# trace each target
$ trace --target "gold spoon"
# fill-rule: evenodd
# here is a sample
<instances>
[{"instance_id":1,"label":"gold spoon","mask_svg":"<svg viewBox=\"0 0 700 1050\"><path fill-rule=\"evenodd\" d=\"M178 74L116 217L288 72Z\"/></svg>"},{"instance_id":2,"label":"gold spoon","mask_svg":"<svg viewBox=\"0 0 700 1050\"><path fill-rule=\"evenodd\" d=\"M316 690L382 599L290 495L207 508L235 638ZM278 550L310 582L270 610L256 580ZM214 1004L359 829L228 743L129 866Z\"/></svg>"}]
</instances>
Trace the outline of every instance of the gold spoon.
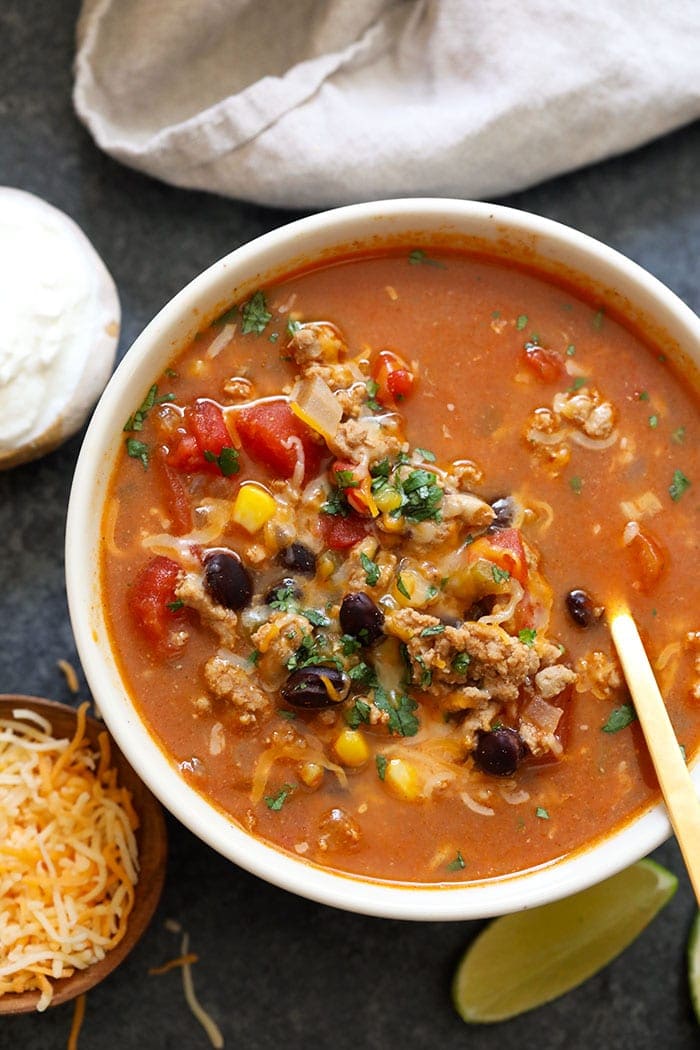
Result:
<instances>
[{"instance_id":1,"label":"gold spoon","mask_svg":"<svg viewBox=\"0 0 700 1050\"><path fill-rule=\"evenodd\" d=\"M141 823L135 833L139 855L139 879L135 887L134 903L123 939L100 960L83 970L76 970L73 975L53 982L54 991L51 1006L65 1002L87 991L109 974L127 955L145 931L157 906L164 880L167 848L166 826L160 804L137 776L110 739L111 765L117 768L119 782L131 792L133 805ZM69 706L38 698L16 695L0 695L0 718L11 718L14 709L31 709L48 720L56 737L73 737L76 727L76 710ZM38 992L0 994L0 1015L35 1011L40 996ZM92 718L86 720L86 735L92 744L97 745L98 734L106 730L104 725Z\"/></svg>"},{"instance_id":2,"label":"gold spoon","mask_svg":"<svg viewBox=\"0 0 700 1050\"><path fill-rule=\"evenodd\" d=\"M686 765L634 619L623 605L609 615L609 624L613 638L666 805L669 816L697 899L700 905L700 800Z\"/></svg>"}]
</instances>

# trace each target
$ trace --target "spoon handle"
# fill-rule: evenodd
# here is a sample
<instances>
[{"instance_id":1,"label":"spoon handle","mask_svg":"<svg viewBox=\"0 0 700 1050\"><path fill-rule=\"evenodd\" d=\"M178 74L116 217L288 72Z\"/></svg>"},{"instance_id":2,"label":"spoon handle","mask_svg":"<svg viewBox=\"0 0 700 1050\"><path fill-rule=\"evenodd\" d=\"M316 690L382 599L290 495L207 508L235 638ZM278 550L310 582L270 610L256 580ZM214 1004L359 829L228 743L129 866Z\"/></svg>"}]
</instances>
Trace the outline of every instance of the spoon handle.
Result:
<instances>
[{"instance_id":1,"label":"spoon handle","mask_svg":"<svg viewBox=\"0 0 700 1050\"><path fill-rule=\"evenodd\" d=\"M670 820L676 835L697 900L700 905L700 804L694 783L689 773L635 622L628 612L616 612L610 619L611 632L666 804Z\"/></svg>"}]
</instances>

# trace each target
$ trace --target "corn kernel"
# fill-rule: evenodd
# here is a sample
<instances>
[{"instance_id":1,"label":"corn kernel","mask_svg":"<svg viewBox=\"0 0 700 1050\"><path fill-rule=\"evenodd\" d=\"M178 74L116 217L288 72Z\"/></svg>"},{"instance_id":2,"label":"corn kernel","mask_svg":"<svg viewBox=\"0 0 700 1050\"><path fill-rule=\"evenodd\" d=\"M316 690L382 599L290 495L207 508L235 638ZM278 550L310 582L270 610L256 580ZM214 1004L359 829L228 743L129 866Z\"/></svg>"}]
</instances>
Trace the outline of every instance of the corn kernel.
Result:
<instances>
[{"instance_id":1,"label":"corn kernel","mask_svg":"<svg viewBox=\"0 0 700 1050\"><path fill-rule=\"evenodd\" d=\"M401 568L398 573L392 585L392 595L402 607L422 608L432 603L437 596L436 588L431 586L429 582L422 574L411 568Z\"/></svg>"},{"instance_id":2,"label":"corn kernel","mask_svg":"<svg viewBox=\"0 0 700 1050\"><path fill-rule=\"evenodd\" d=\"M366 763L370 756L370 749L362 732L345 727L334 742L334 749L339 760L345 765L352 768L359 767Z\"/></svg>"},{"instance_id":3,"label":"corn kernel","mask_svg":"<svg viewBox=\"0 0 700 1050\"><path fill-rule=\"evenodd\" d=\"M317 562L317 575L319 579L324 580L329 578L334 572L337 566L334 556L330 551L325 551L320 557Z\"/></svg>"},{"instance_id":4,"label":"corn kernel","mask_svg":"<svg viewBox=\"0 0 700 1050\"><path fill-rule=\"evenodd\" d=\"M251 534L258 531L274 516L277 505L275 500L266 489L254 482L247 482L241 486L236 497L232 513L232 520Z\"/></svg>"},{"instance_id":5,"label":"corn kernel","mask_svg":"<svg viewBox=\"0 0 700 1050\"><path fill-rule=\"evenodd\" d=\"M387 513L400 507L402 503L402 498L399 492L387 484L381 488L374 495L374 500L379 511L383 513Z\"/></svg>"},{"instance_id":6,"label":"corn kernel","mask_svg":"<svg viewBox=\"0 0 700 1050\"><path fill-rule=\"evenodd\" d=\"M402 758L391 758L387 764L384 776L384 783L391 793L400 799L408 801L415 801L421 795L421 785L418 773L414 765Z\"/></svg>"},{"instance_id":7,"label":"corn kernel","mask_svg":"<svg viewBox=\"0 0 700 1050\"><path fill-rule=\"evenodd\" d=\"M303 762L299 768L299 777L306 786L313 789L320 787L324 777L324 768L316 762Z\"/></svg>"}]
</instances>

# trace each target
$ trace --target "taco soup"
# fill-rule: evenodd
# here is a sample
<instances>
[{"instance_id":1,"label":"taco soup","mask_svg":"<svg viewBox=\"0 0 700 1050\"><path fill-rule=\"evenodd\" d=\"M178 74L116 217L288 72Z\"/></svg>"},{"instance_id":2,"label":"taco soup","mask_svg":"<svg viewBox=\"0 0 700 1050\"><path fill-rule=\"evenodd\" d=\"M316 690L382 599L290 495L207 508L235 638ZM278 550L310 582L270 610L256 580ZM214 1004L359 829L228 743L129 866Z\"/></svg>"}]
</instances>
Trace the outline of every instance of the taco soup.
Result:
<instances>
[{"instance_id":1,"label":"taco soup","mask_svg":"<svg viewBox=\"0 0 700 1050\"><path fill-rule=\"evenodd\" d=\"M250 833L309 862L373 878L423 883L477 880L534 867L590 844L657 800L658 790L606 625L605 605L624 595L640 625L679 739L690 759L700 738L700 581L697 571L700 428L697 389L666 354L579 289L491 256L409 247L336 259L262 286L205 327L133 405L124 405L124 443L110 486L103 522L102 589L113 649L134 701L156 740L189 783Z\"/></svg>"}]
</instances>

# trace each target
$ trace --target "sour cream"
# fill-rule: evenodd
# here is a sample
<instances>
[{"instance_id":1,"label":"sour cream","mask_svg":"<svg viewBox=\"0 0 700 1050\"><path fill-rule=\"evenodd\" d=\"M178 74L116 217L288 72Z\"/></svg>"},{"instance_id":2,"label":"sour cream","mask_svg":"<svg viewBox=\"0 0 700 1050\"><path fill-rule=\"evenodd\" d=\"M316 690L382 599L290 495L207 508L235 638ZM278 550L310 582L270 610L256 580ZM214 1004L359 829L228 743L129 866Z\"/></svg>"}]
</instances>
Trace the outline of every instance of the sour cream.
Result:
<instances>
[{"instance_id":1,"label":"sour cream","mask_svg":"<svg viewBox=\"0 0 700 1050\"><path fill-rule=\"evenodd\" d=\"M113 367L119 334L120 306L114 282L90 241L70 217L36 196L16 189L0 186L0 468L13 466L48 452L80 428L105 385Z\"/></svg>"}]
</instances>

